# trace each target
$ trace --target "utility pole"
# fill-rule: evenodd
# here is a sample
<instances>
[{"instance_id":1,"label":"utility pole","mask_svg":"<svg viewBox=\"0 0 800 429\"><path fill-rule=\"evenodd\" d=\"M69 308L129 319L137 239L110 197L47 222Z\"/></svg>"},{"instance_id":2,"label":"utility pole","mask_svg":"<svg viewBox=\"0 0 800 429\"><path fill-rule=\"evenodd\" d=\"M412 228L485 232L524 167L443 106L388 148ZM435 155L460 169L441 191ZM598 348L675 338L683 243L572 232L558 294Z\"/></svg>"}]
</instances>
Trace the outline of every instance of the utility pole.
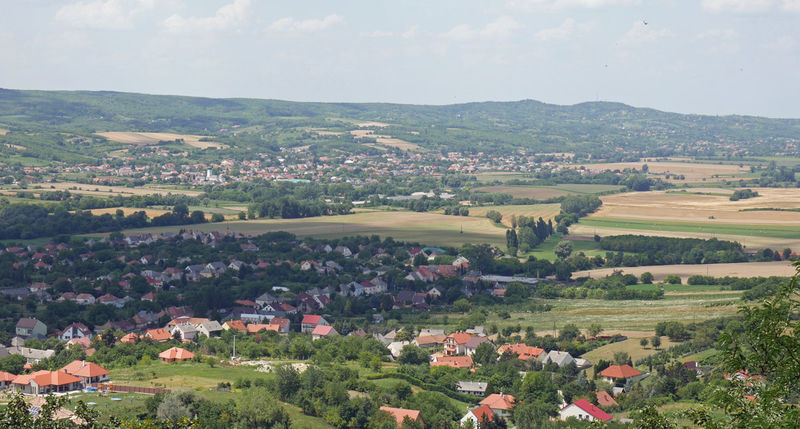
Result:
<instances>
[{"instance_id":1,"label":"utility pole","mask_svg":"<svg viewBox=\"0 0 800 429\"><path fill-rule=\"evenodd\" d=\"M236 348L236 335L233 335L233 347L232 360L235 360Z\"/></svg>"}]
</instances>

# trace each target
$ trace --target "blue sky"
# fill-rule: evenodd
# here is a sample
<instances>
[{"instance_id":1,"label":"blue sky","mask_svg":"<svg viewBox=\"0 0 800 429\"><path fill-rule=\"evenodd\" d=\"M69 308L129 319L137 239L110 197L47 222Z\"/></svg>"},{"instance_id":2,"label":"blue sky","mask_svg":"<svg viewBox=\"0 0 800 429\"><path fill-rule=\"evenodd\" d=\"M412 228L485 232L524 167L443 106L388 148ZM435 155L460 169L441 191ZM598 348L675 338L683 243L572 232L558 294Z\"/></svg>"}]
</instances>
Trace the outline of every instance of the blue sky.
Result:
<instances>
[{"instance_id":1,"label":"blue sky","mask_svg":"<svg viewBox=\"0 0 800 429\"><path fill-rule=\"evenodd\" d=\"M128 0L1 0L0 29L0 87L27 89L83 89L225 97L271 98L302 101L381 102L445 104L475 101L533 99L560 104L604 100L685 113L742 114L800 118L800 0L468 0L404 1Z\"/></svg>"}]
</instances>

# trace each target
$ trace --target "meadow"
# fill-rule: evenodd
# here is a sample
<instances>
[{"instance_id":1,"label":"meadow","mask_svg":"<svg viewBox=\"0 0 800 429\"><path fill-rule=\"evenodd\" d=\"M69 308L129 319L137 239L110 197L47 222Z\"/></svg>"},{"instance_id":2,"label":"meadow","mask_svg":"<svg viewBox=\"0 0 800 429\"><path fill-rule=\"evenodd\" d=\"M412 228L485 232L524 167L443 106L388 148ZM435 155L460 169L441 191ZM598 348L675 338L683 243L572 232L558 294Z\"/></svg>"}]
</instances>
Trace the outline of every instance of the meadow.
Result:
<instances>
[{"instance_id":1,"label":"meadow","mask_svg":"<svg viewBox=\"0 0 800 429\"><path fill-rule=\"evenodd\" d=\"M684 283L690 276L697 275L717 277L759 277L780 276L791 277L795 271L790 261L775 261L770 262L723 263L719 264L687 264L627 267L603 268L572 273L574 278L587 277L598 278L607 276L617 272L634 275L638 277L645 272L650 272L656 281L661 281L668 275L679 275ZM677 286L678 290L684 290L689 286Z\"/></svg>"},{"instance_id":2,"label":"meadow","mask_svg":"<svg viewBox=\"0 0 800 429\"><path fill-rule=\"evenodd\" d=\"M686 179L680 180L672 178L667 180L672 182L687 183L699 183L723 178L727 179L731 179L743 177L750 172L749 167L722 163L717 164L697 162L663 161L643 161L637 162L600 163L594 164L576 164L574 168L584 167L590 171L618 170L633 169L641 170L644 163L648 165L648 174L663 176L667 174L674 175L683 175Z\"/></svg>"},{"instance_id":3,"label":"meadow","mask_svg":"<svg viewBox=\"0 0 800 429\"><path fill-rule=\"evenodd\" d=\"M200 149L211 148L224 149L225 145L211 141L203 141L211 137L198 135L166 133L144 132L101 132L96 134L109 140L124 144L139 145L152 145L157 144L161 141L173 141L181 139L184 144Z\"/></svg>"},{"instance_id":4,"label":"meadow","mask_svg":"<svg viewBox=\"0 0 800 429\"><path fill-rule=\"evenodd\" d=\"M540 200L544 200L568 195L585 194L593 194L617 191L622 187L611 185L587 184L563 184L551 186L537 186L505 185L483 186L472 189L477 192L498 193L504 193L509 194L516 198L527 198Z\"/></svg>"},{"instance_id":5,"label":"meadow","mask_svg":"<svg viewBox=\"0 0 800 429\"><path fill-rule=\"evenodd\" d=\"M534 204L532 205L511 205L493 206L471 207L469 209L470 217L474 217L485 218L488 211L496 211L504 215L501 223L508 227L511 227L511 216L524 216L536 218L542 217L545 220L553 219L560 211L560 204Z\"/></svg>"},{"instance_id":6,"label":"meadow","mask_svg":"<svg viewBox=\"0 0 800 429\"><path fill-rule=\"evenodd\" d=\"M390 236L398 240L442 246L460 246L465 243L488 243L505 248L505 229L492 226L486 217L472 217L448 216L440 214L405 211L364 211L350 215L328 216L298 219L260 219L244 221L229 221L211 224L170 227L156 227L122 231L126 234L154 233L188 228L201 231L231 231L249 235L258 235L273 231L284 231L303 237L310 236L316 238L337 238L356 235L377 235L383 237Z\"/></svg>"}]
</instances>

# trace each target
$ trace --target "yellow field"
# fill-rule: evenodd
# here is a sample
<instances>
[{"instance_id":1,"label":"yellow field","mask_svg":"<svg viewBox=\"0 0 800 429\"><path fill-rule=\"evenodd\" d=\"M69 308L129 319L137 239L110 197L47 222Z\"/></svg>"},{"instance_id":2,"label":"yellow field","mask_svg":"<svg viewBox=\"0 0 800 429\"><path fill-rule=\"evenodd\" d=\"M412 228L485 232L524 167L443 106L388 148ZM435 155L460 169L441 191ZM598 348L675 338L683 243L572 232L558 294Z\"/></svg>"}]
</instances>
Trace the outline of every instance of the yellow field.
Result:
<instances>
[{"instance_id":1,"label":"yellow field","mask_svg":"<svg viewBox=\"0 0 800 429\"><path fill-rule=\"evenodd\" d=\"M125 216L127 216L135 212L144 211L148 217L152 218L158 216L171 212L170 210L158 209L130 208L126 207L118 207L114 208L93 209L89 211L94 215L99 215L108 214L115 215L117 210L122 210Z\"/></svg>"},{"instance_id":2,"label":"yellow field","mask_svg":"<svg viewBox=\"0 0 800 429\"><path fill-rule=\"evenodd\" d=\"M569 195L570 192L552 187L534 187L512 186L484 186L475 188L472 190L476 192L499 193L504 193L509 194L517 198L527 198L539 200L545 200L562 196Z\"/></svg>"},{"instance_id":3,"label":"yellow field","mask_svg":"<svg viewBox=\"0 0 800 429\"><path fill-rule=\"evenodd\" d=\"M707 222L711 220L716 223L766 224L797 225L800 229L800 215L796 212L766 211L740 211L744 209L763 208L772 208L791 209L800 208L800 188L750 188L759 193L758 197L736 201L730 201L728 195L732 194L733 190L714 188L695 188L684 192L674 192L660 191L623 193L601 197L603 204L592 216L596 217L694 222ZM699 195L694 192L701 193L726 194L724 195Z\"/></svg>"},{"instance_id":4,"label":"yellow field","mask_svg":"<svg viewBox=\"0 0 800 429\"><path fill-rule=\"evenodd\" d=\"M795 271L790 261L774 261L769 262L726 263L722 264L685 264L650 266L605 268L575 272L572 278L586 277L599 278L611 275L615 271L620 271L624 274L632 274L638 277L645 272L650 272L656 281L662 281L666 276L671 274L680 276L684 283L691 275L699 275L717 277L747 277L792 276Z\"/></svg>"},{"instance_id":5,"label":"yellow field","mask_svg":"<svg viewBox=\"0 0 800 429\"><path fill-rule=\"evenodd\" d=\"M7 134L10 131L6 129L0 128L0 136L3 136Z\"/></svg>"},{"instance_id":6,"label":"yellow field","mask_svg":"<svg viewBox=\"0 0 800 429\"><path fill-rule=\"evenodd\" d=\"M190 196L197 196L202 194L202 191L181 190L153 187L131 187L85 184L74 182L59 182L55 183L35 183L30 186L42 186L41 192L59 190L63 191L68 190L72 193L100 196L129 195L149 195L160 194L164 195L169 193L174 194L180 194Z\"/></svg>"},{"instance_id":7,"label":"yellow field","mask_svg":"<svg viewBox=\"0 0 800 429\"><path fill-rule=\"evenodd\" d=\"M216 148L221 149L227 147L219 143L208 141L201 141L201 139L208 138L208 136L166 133L136 132L102 132L96 134L104 137L110 140L125 144L140 145L151 145L156 144L160 141L172 141L178 139L182 139L185 144L202 149L209 148Z\"/></svg>"},{"instance_id":8,"label":"yellow field","mask_svg":"<svg viewBox=\"0 0 800 429\"><path fill-rule=\"evenodd\" d=\"M369 146L379 148L375 145L379 145L398 148L402 150L413 151L421 150L421 147L413 143L404 140L391 137L392 136L378 135L374 134L373 130L366 129L360 129L358 130L351 130L350 134L357 138L375 138L376 142L375 144L364 144Z\"/></svg>"},{"instance_id":9,"label":"yellow field","mask_svg":"<svg viewBox=\"0 0 800 429\"><path fill-rule=\"evenodd\" d=\"M583 358L588 360L593 363L597 363L600 360L612 361L615 352L627 352L633 362L656 353L662 349L666 349L679 343L670 341L668 337L665 336L661 338L661 344L658 351L648 344L646 348L641 346L640 342L640 338L630 338L626 340L606 345L593 350L581 356ZM609 335L605 332L602 332L601 335ZM648 340L654 333L648 336Z\"/></svg>"},{"instance_id":10,"label":"yellow field","mask_svg":"<svg viewBox=\"0 0 800 429\"><path fill-rule=\"evenodd\" d=\"M27 148L23 146L14 144L6 144L7 147L18 150L27 150ZM2 135L1 133L0 135Z\"/></svg>"},{"instance_id":11,"label":"yellow field","mask_svg":"<svg viewBox=\"0 0 800 429\"><path fill-rule=\"evenodd\" d=\"M257 235L273 231L286 231L299 236L311 236L315 238L333 238L357 235L378 235L382 237L390 236L398 240L420 243L435 246L459 246L465 243L488 243L505 248L505 230L491 225L489 220L484 217L473 217L447 216L440 214L403 211L363 211L352 215L327 216L299 219L261 219L245 221L230 221L212 224L169 227L157 227L125 231L126 234L136 234L144 232L152 232L175 231L182 228L187 228L202 231L231 231L251 235Z\"/></svg>"},{"instance_id":12,"label":"yellow field","mask_svg":"<svg viewBox=\"0 0 800 429\"><path fill-rule=\"evenodd\" d=\"M726 164L712 164L669 161L657 161L655 162L629 162L609 163L587 164L578 164L572 167L577 168L584 166L588 170L593 171L635 169L641 170L643 164L647 164L649 169L649 173L661 175L668 173L673 174L684 175L685 179L677 182L688 183L702 182L703 179L712 180L716 175L720 178L725 178L736 177L749 172L749 167L739 167L738 165Z\"/></svg>"},{"instance_id":13,"label":"yellow field","mask_svg":"<svg viewBox=\"0 0 800 429\"><path fill-rule=\"evenodd\" d=\"M534 205L513 205L495 206L469 207L470 217L478 217L485 218L488 211L494 210L500 212L503 216L502 223L510 228L511 224L511 215L533 217L537 218L541 217L546 221L555 217L560 211L560 204L536 204Z\"/></svg>"}]
</instances>

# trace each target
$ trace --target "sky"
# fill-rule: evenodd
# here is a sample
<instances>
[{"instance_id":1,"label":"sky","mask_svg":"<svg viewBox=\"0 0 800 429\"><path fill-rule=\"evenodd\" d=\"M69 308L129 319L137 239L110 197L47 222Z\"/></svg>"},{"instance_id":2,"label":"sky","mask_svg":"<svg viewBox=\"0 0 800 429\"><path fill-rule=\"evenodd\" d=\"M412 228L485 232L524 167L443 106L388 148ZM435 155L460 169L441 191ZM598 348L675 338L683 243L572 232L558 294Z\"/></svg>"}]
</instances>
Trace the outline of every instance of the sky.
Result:
<instances>
[{"instance_id":1,"label":"sky","mask_svg":"<svg viewBox=\"0 0 800 429\"><path fill-rule=\"evenodd\" d=\"M385 102L419 104L443 104L530 99L562 105L601 100L676 112L719 115L734 114L800 118L800 0L369 0L359 1L343 0L0 0L0 87L19 89L101 90L214 97L239 97L332 102Z\"/></svg>"}]
</instances>

